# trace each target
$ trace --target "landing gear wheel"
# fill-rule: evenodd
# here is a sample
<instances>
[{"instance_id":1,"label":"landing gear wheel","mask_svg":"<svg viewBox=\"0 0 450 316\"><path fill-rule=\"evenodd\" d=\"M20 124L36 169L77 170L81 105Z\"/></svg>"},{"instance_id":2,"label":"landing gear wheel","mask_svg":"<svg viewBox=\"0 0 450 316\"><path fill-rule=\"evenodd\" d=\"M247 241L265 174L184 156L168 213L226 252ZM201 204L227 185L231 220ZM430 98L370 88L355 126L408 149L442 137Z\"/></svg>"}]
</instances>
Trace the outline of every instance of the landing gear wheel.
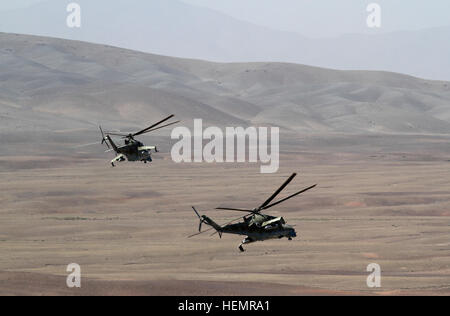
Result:
<instances>
[{"instance_id":1,"label":"landing gear wheel","mask_svg":"<svg viewBox=\"0 0 450 316\"><path fill-rule=\"evenodd\" d=\"M292 241L292 238L290 237L287 239L290 241Z\"/></svg>"}]
</instances>

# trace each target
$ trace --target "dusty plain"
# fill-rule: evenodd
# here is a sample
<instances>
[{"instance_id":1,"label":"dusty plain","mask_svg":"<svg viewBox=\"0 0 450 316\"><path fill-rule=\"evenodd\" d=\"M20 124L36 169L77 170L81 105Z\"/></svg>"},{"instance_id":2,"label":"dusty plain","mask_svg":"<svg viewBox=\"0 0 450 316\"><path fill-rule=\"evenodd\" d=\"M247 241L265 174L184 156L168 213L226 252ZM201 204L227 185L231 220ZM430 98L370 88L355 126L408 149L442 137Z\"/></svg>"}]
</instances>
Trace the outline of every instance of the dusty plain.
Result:
<instances>
[{"instance_id":1,"label":"dusty plain","mask_svg":"<svg viewBox=\"0 0 450 316\"><path fill-rule=\"evenodd\" d=\"M261 175L258 164L174 164L170 158L170 138L157 138L163 152L156 154L154 164L124 163L113 169L108 164L109 155L95 147L83 153L78 149L56 151L25 156L6 155L0 158L0 255L0 295L136 295L386 295L450 295L450 154L448 137L428 136L335 136L287 136L283 138L280 172L276 174ZM300 174L281 196L318 182L318 187L273 209L269 214L282 216L297 229L299 237L290 242L285 239L247 245L245 254L237 251L241 236L226 235L222 239L206 234L189 239L188 235L196 232L198 222L190 207L194 206L222 224L240 215L212 209L218 206L253 207L262 202L294 171ZM70 289L66 287L67 265L74 262L80 264L82 271L82 289ZM366 266L377 262L382 268L382 288L368 289ZM61 144L72 149L74 144Z\"/></svg>"}]
</instances>

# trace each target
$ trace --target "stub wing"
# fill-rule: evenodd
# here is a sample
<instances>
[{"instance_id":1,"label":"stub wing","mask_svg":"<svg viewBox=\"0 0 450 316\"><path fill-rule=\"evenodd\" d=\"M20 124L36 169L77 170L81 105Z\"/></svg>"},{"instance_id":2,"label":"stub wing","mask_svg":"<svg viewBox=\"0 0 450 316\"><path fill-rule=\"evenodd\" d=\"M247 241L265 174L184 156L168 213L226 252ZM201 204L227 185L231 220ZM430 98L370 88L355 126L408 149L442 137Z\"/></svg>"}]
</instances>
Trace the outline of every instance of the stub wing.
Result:
<instances>
[{"instance_id":1,"label":"stub wing","mask_svg":"<svg viewBox=\"0 0 450 316\"><path fill-rule=\"evenodd\" d=\"M285 219L284 221L283 217L278 217L271 220L265 222L260 225L263 227L269 227L278 225L283 224L285 224Z\"/></svg>"},{"instance_id":2,"label":"stub wing","mask_svg":"<svg viewBox=\"0 0 450 316\"><path fill-rule=\"evenodd\" d=\"M117 156L112 160L111 159L111 163L123 161L125 160L125 156L122 154L121 154Z\"/></svg>"},{"instance_id":3,"label":"stub wing","mask_svg":"<svg viewBox=\"0 0 450 316\"><path fill-rule=\"evenodd\" d=\"M143 147L138 147L138 150L140 151L144 151L148 150L146 151L155 150L156 152L156 146L141 146Z\"/></svg>"}]
</instances>

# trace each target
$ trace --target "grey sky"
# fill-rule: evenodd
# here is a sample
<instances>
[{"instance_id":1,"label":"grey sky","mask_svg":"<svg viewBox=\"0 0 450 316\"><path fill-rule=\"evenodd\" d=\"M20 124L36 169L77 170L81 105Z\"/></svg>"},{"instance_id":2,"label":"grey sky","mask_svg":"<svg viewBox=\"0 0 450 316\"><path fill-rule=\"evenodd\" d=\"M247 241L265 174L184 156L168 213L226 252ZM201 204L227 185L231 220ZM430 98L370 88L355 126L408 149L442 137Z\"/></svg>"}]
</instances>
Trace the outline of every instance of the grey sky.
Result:
<instances>
[{"instance_id":1,"label":"grey sky","mask_svg":"<svg viewBox=\"0 0 450 316\"><path fill-rule=\"evenodd\" d=\"M21 8L26 7L35 3L41 2L44 0L23 0L7 1L5 0L0 3L0 10L9 10Z\"/></svg>"},{"instance_id":2,"label":"grey sky","mask_svg":"<svg viewBox=\"0 0 450 316\"><path fill-rule=\"evenodd\" d=\"M334 36L346 33L357 33L374 32L366 27L365 22L368 14L366 11L367 5L374 2L380 4L382 8L382 28L377 32L388 32L402 30L413 30L450 25L450 0L444 0L312 0L183 0L184 2L217 10L239 19L281 30L298 32L306 36Z\"/></svg>"},{"instance_id":3,"label":"grey sky","mask_svg":"<svg viewBox=\"0 0 450 316\"><path fill-rule=\"evenodd\" d=\"M183 2L213 9L239 19L275 29L298 32L303 35L313 37L330 37L350 33L359 33L374 32L374 30L366 27L365 22L367 15L366 8L369 3L375 2L380 4L382 8L382 28L375 32L389 32L401 30L413 30L450 25L450 0L444 0L309 0L182 0ZM0 10L6 10L24 7L46 0L17 0L13 1L1 1ZM68 3L75 0L60 0Z\"/></svg>"}]
</instances>

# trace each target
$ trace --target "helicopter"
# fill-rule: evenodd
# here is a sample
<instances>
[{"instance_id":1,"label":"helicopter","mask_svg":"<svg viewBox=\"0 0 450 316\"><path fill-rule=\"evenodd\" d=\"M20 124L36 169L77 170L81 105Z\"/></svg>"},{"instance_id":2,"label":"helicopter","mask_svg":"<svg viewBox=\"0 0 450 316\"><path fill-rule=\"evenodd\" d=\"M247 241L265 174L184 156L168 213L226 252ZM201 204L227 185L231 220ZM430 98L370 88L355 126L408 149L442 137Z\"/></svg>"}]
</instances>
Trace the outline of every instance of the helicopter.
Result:
<instances>
[{"instance_id":1,"label":"helicopter","mask_svg":"<svg viewBox=\"0 0 450 316\"><path fill-rule=\"evenodd\" d=\"M124 160L133 161L152 162L151 151L152 150L158 151L156 146L146 146L141 142L135 139L134 137L160 129L172 125L179 123L181 121L176 121L162 126L158 126L174 117L176 115L170 115L170 116L138 132L125 134L124 133L108 132L104 132L101 126L99 126L102 137L101 144L106 144L108 151L113 151L117 154L115 158L111 160L111 164L114 168L116 162L126 161ZM121 136L124 140L124 145L119 146L115 144L111 137L112 136Z\"/></svg>"},{"instance_id":2,"label":"helicopter","mask_svg":"<svg viewBox=\"0 0 450 316\"><path fill-rule=\"evenodd\" d=\"M288 240L297 237L295 229L291 226L287 224L283 217L276 217L264 214L262 212L311 189L317 186L317 184L313 185L278 201L273 203L272 202L285 188L295 177L297 174L294 172L272 196L259 206L252 210L248 209L243 209L224 207L219 207L215 210L225 210L249 213L222 225L218 224L206 215L200 215L194 206L192 208L200 221L199 228L199 232L188 237L189 238L193 237L214 229L217 231L210 236L218 233L221 239L223 233L242 235L246 236L238 247L241 252L245 251L243 245L265 240L287 238ZM211 226L211 228L202 232L202 223ZM233 223L243 218L243 222Z\"/></svg>"}]
</instances>

